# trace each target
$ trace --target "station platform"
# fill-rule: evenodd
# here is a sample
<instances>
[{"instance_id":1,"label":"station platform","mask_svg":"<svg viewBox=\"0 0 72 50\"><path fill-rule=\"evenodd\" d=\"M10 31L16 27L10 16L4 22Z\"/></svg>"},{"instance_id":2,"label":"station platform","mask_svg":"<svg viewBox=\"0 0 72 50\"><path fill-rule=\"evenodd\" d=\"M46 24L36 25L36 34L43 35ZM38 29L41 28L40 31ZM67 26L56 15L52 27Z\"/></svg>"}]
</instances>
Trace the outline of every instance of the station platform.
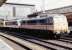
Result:
<instances>
[{"instance_id":1,"label":"station platform","mask_svg":"<svg viewBox=\"0 0 72 50\"><path fill-rule=\"evenodd\" d=\"M0 50L25 50L25 49L16 44L9 40L1 36L0 37Z\"/></svg>"},{"instance_id":2,"label":"station platform","mask_svg":"<svg viewBox=\"0 0 72 50\"><path fill-rule=\"evenodd\" d=\"M0 50L13 50L13 48L9 46L6 42L6 39L5 41L1 39L4 39L0 37Z\"/></svg>"}]
</instances>

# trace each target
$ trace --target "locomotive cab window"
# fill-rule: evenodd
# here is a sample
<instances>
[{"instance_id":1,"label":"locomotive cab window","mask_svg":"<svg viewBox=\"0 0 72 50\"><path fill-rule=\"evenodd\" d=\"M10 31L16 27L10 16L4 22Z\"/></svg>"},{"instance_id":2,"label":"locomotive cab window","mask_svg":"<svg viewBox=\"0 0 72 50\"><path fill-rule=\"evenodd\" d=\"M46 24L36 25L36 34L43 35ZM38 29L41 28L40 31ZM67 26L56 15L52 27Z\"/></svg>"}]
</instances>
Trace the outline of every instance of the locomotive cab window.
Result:
<instances>
[{"instance_id":1,"label":"locomotive cab window","mask_svg":"<svg viewBox=\"0 0 72 50\"><path fill-rule=\"evenodd\" d=\"M0 22L0 26L3 26L3 22Z\"/></svg>"},{"instance_id":2,"label":"locomotive cab window","mask_svg":"<svg viewBox=\"0 0 72 50\"><path fill-rule=\"evenodd\" d=\"M53 25L53 17L48 17L47 20L47 24L52 25Z\"/></svg>"}]
</instances>

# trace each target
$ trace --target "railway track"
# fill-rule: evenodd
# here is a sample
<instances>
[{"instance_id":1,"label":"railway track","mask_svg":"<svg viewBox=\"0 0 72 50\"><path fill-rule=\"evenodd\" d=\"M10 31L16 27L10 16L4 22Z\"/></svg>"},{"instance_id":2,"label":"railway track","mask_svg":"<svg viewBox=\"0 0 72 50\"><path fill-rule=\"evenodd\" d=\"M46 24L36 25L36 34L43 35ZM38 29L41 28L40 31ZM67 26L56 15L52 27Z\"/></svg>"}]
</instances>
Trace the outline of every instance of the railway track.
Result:
<instances>
[{"instance_id":1,"label":"railway track","mask_svg":"<svg viewBox=\"0 0 72 50\"><path fill-rule=\"evenodd\" d=\"M7 32L6 33L8 34L2 33L0 33L0 37L1 36L5 38L14 42L22 47L24 47L24 49L31 50L72 50L72 40L68 40L64 38L56 40L52 40L44 39L39 38L27 35L25 35L21 33L9 32L11 33ZM11 35L10 36L10 34L11 34Z\"/></svg>"},{"instance_id":2,"label":"railway track","mask_svg":"<svg viewBox=\"0 0 72 50\"><path fill-rule=\"evenodd\" d=\"M33 43L29 41L20 39L13 36L8 35L1 33L0 32L0 36L1 36L8 39L9 40L10 40L20 45L25 47L25 45L27 49L28 48L27 50L55 50L55 49L41 45Z\"/></svg>"}]
</instances>

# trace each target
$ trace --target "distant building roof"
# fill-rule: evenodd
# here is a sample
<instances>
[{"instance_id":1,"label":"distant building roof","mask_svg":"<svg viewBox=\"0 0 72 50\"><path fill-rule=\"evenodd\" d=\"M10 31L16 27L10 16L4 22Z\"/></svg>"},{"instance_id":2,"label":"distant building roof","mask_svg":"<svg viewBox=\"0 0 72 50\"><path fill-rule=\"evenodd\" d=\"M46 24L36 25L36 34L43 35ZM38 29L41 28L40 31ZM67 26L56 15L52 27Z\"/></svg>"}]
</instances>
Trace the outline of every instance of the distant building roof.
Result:
<instances>
[{"instance_id":1,"label":"distant building roof","mask_svg":"<svg viewBox=\"0 0 72 50\"><path fill-rule=\"evenodd\" d=\"M6 3L4 4L16 5L28 6L36 6L34 5L28 4L24 4L16 3Z\"/></svg>"},{"instance_id":2,"label":"distant building roof","mask_svg":"<svg viewBox=\"0 0 72 50\"><path fill-rule=\"evenodd\" d=\"M57 8L49 10L45 10L45 13L50 14L61 14L68 15L72 14L72 5L68 6L62 7L61 8ZM42 11L38 12L35 13L41 14L44 12Z\"/></svg>"},{"instance_id":3,"label":"distant building roof","mask_svg":"<svg viewBox=\"0 0 72 50\"><path fill-rule=\"evenodd\" d=\"M48 10L45 11L48 13L71 13L72 11L72 5L68 6L67 6L59 8Z\"/></svg>"}]
</instances>

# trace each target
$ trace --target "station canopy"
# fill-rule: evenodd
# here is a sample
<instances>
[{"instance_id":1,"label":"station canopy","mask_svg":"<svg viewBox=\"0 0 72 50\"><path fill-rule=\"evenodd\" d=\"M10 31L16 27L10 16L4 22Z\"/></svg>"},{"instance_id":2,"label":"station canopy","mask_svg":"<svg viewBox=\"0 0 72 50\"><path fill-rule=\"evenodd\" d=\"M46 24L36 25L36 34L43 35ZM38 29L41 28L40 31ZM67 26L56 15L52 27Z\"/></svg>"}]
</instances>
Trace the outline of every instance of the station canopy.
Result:
<instances>
[{"instance_id":1,"label":"station canopy","mask_svg":"<svg viewBox=\"0 0 72 50\"><path fill-rule=\"evenodd\" d=\"M0 0L0 6L4 4L7 0Z\"/></svg>"}]
</instances>

